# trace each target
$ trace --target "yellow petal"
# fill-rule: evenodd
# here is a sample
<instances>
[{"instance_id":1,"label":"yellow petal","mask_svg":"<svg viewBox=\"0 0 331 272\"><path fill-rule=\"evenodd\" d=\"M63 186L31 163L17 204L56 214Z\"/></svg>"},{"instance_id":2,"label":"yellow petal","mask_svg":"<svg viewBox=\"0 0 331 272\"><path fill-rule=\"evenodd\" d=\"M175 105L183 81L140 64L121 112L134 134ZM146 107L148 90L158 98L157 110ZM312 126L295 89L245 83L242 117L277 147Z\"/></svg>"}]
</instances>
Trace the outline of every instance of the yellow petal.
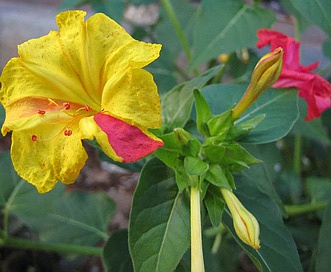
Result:
<instances>
[{"instance_id":1,"label":"yellow petal","mask_svg":"<svg viewBox=\"0 0 331 272\"><path fill-rule=\"evenodd\" d=\"M71 136L65 136L63 133L59 134L54 139L54 133L61 132L62 127L58 126L53 126L50 128L37 130L14 131L12 135L12 141L11 154L14 167L18 174L37 188L38 192L43 193L50 191L56 184L59 179L66 184L73 183L78 176L80 171L85 163L87 156L80 139L81 136L76 129ZM37 141L32 141L32 135L37 136ZM46 140L53 137L53 140Z\"/></svg>"},{"instance_id":2,"label":"yellow petal","mask_svg":"<svg viewBox=\"0 0 331 272\"><path fill-rule=\"evenodd\" d=\"M145 128L159 128L161 124L161 110L159 97L157 92L157 88L150 73L144 70L138 69L128 69L122 76L117 78L113 77L107 82L102 99L102 108L111 115L120 119L132 125Z\"/></svg>"},{"instance_id":3,"label":"yellow petal","mask_svg":"<svg viewBox=\"0 0 331 272\"><path fill-rule=\"evenodd\" d=\"M46 97L54 99L61 99L64 97L68 100L84 105L88 104L95 109L99 109L100 101L91 96L87 87L86 81L80 73L79 67L82 60L71 57L66 46L70 41L67 36L62 37L59 32L51 31L48 35L35 39L30 40L18 46L19 58L12 58L5 67L1 76L2 88L2 92L1 97L5 102L31 96L40 97ZM81 33L84 28L84 24L83 20L84 16L84 12L79 12L81 16L80 21L74 15L78 13L74 12L68 17L72 20L77 19L71 27L73 29L79 29ZM80 44L81 48L76 48L77 51L84 50L84 46ZM75 38L79 40L79 37L71 37L72 41Z\"/></svg>"}]
</instances>

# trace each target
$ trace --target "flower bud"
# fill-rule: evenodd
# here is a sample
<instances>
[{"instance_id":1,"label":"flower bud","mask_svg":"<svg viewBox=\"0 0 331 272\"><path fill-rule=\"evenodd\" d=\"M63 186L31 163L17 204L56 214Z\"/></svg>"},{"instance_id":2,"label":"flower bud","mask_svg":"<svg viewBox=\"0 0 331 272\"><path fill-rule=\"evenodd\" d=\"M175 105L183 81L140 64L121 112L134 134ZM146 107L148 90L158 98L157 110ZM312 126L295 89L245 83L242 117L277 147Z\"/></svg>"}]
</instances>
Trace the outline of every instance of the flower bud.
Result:
<instances>
[{"instance_id":1,"label":"flower bud","mask_svg":"<svg viewBox=\"0 0 331 272\"><path fill-rule=\"evenodd\" d=\"M179 128L175 128L174 131L175 138L180 144L184 145L188 144L188 143L192 138L191 134L184 130L185 129Z\"/></svg>"},{"instance_id":2,"label":"flower bud","mask_svg":"<svg viewBox=\"0 0 331 272\"><path fill-rule=\"evenodd\" d=\"M259 224L255 217L245 208L239 200L233 193L233 192L225 188L221 188L221 192L226 203L232 215L234 228L239 238L245 243L255 249L260 249L259 230Z\"/></svg>"},{"instance_id":3,"label":"flower bud","mask_svg":"<svg viewBox=\"0 0 331 272\"><path fill-rule=\"evenodd\" d=\"M282 69L282 65L283 49L279 47L273 51L263 56L256 65L252 74L251 81L245 93L239 102L233 110L233 118L236 119L262 94L265 90L273 85L277 80L280 74Z\"/></svg>"}]
</instances>

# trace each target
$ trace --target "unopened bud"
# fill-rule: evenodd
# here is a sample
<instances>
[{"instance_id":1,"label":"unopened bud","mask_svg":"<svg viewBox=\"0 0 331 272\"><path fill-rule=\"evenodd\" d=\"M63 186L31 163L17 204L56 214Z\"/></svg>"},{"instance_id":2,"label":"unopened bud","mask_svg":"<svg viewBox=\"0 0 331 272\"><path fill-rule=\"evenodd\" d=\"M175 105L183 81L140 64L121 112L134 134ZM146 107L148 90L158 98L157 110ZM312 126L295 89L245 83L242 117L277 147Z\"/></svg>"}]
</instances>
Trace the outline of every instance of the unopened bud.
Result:
<instances>
[{"instance_id":1,"label":"unopened bud","mask_svg":"<svg viewBox=\"0 0 331 272\"><path fill-rule=\"evenodd\" d=\"M221 188L221 192L226 203L232 215L234 228L239 238L245 243L255 249L260 249L259 231L259 224L255 217L245 208L239 200L233 193L233 192L225 188Z\"/></svg>"},{"instance_id":2,"label":"unopened bud","mask_svg":"<svg viewBox=\"0 0 331 272\"><path fill-rule=\"evenodd\" d=\"M188 143L192 138L191 134L184 130L185 129L179 128L175 128L174 130L174 134L176 139L180 144L184 145L188 144Z\"/></svg>"},{"instance_id":3,"label":"unopened bud","mask_svg":"<svg viewBox=\"0 0 331 272\"><path fill-rule=\"evenodd\" d=\"M233 110L233 118L236 119L262 94L265 90L273 85L277 80L282 70L282 66L283 48L278 48L273 51L263 56L256 65L252 74L251 81L245 93L239 102Z\"/></svg>"}]
</instances>

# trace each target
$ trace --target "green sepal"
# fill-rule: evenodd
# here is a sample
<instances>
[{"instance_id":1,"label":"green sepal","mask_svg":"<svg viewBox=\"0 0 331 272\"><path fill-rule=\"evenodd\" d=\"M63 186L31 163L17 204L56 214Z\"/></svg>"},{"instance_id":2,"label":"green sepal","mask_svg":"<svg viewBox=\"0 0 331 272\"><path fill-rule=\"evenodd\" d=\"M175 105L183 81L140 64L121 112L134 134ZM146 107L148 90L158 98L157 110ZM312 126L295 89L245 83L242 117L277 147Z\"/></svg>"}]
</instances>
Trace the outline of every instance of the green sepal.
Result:
<instances>
[{"instance_id":1,"label":"green sepal","mask_svg":"<svg viewBox=\"0 0 331 272\"><path fill-rule=\"evenodd\" d=\"M211 163L221 164L225 155L226 149L225 145L221 143L221 144L210 142L204 144L202 149L203 155L204 156L206 157L208 161L213 162ZM210 138L206 139L209 140L210 140Z\"/></svg>"},{"instance_id":2,"label":"green sepal","mask_svg":"<svg viewBox=\"0 0 331 272\"><path fill-rule=\"evenodd\" d=\"M233 172L239 171L250 166L254 164L260 163L261 161L250 154L247 150L237 143L232 143L227 146L227 148L225 156L223 162L228 165L230 165L229 169Z\"/></svg>"},{"instance_id":3,"label":"green sepal","mask_svg":"<svg viewBox=\"0 0 331 272\"><path fill-rule=\"evenodd\" d=\"M233 172L242 170L244 168L249 168L250 165L256 164L261 162L261 161L252 156L247 150L237 143L233 142L234 143L223 143L217 144L209 143L203 147L204 154L209 161L223 166L226 165L230 168L228 169Z\"/></svg>"},{"instance_id":4,"label":"green sepal","mask_svg":"<svg viewBox=\"0 0 331 272\"><path fill-rule=\"evenodd\" d=\"M212 114L209 106L205 99L202 95L200 91L196 89L194 89L195 106L196 110L196 118L197 128L200 133L205 136L210 136L210 133L208 129L207 123L212 116Z\"/></svg>"},{"instance_id":5,"label":"green sepal","mask_svg":"<svg viewBox=\"0 0 331 272\"><path fill-rule=\"evenodd\" d=\"M235 181L232 173L228 168L224 168L226 169L223 169L226 176L229 184L230 184L231 188L236 189Z\"/></svg>"},{"instance_id":6,"label":"green sepal","mask_svg":"<svg viewBox=\"0 0 331 272\"><path fill-rule=\"evenodd\" d=\"M182 128L175 128L173 131L175 138L180 145L184 145L188 144L188 143L192 137L192 135L188 132L186 131Z\"/></svg>"},{"instance_id":7,"label":"green sepal","mask_svg":"<svg viewBox=\"0 0 331 272\"><path fill-rule=\"evenodd\" d=\"M232 107L226 111L209 119L208 123L207 123L209 130L211 136L219 136L218 138L219 140L223 140L227 138L227 135L230 129L233 125L232 111Z\"/></svg>"},{"instance_id":8,"label":"green sepal","mask_svg":"<svg viewBox=\"0 0 331 272\"><path fill-rule=\"evenodd\" d=\"M195 175L200 176L204 174L208 171L209 167L209 166L206 162L202 161L199 157L194 157L188 156L184 158L184 166L188 174L193 176Z\"/></svg>"},{"instance_id":9,"label":"green sepal","mask_svg":"<svg viewBox=\"0 0 331 272\"><path fill-rule=\"evenodd\" d=\"M239 140L245 136L252 130L264 119L266 115L265 114L261 114L257 116L256 116L249 120L248 121L240 122L238 125L236 124L230 128L230 130L228 134L228 139L237 140Z\"/></svg>"},{"instance_id":10,"label":"green sepal","mask_svg":"<svg viewBox=\"0 0 331 272\"><path fill-rule=\"evenodd\" d=\"M205 176L205 179L212 184L218 187L223 187L231 190L233 188L229 182L226 174L223 170L221 166L217 164L211 164L210 163L209 168Z\"/></svg>"},{"instance_id":11,"label":"green sepal","mask_svg":"<svg viewBox=\"0 0 331 272\"><path fill-rule=\"evenodd\" d=\"M185 156L190 156L197 157L200 152L201 147L201 143L195 138L191 138L187 144L183 146L182 151Z\"/></svg>"},{"instance_id":12,"label":"green sepal","mask_svg":"<svg viewBox=\"0 0 331 272\"><path fill-rule=\"evenodd\" d=\"M161 136L159 136L163 141L164 142L164 146L156 150L153 154L157 157L170 168L174 168L175 167L177 163L178 155L182 153L182 147L184 147L180 144L175 136L174 132L172 132Z\"/></svg>"}]
</instances>

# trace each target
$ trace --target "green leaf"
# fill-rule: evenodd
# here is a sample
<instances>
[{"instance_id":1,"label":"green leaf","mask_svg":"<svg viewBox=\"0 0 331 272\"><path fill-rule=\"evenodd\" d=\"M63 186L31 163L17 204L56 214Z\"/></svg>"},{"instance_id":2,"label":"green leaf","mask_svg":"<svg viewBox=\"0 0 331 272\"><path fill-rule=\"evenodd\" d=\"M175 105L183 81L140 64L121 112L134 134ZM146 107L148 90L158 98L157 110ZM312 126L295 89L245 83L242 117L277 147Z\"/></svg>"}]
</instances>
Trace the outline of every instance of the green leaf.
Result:
<instances>
[{"instance_id":1,"label":"green leaf","mask_svg":"<svg viewBox=\"0 0 331 272\"><path fill-rule=\"evenodd\" d=\"M134 271L140 272L151 271L159 272L168 271L174 271L180 260L189 247L190 243L190 238L189 234L190 224L189 200L185 192L179 193L174 176L173 171L168 168L157 159L153 159L146 164L141 173L140 179L134 195L132 208L130 217L129 240L129 247L134 266Z\"/></svg>"},{"instance_id":2,"label":"green leaf","mask_svg":"<svg viewBox=\"0 0 331 272\"><path fill-rule=\"evenodd\" d=\"M173 169L175 172L175 178L179 191L180 192L181 192L186 188L191 185L197 186L198 181L197 177L193 177L188 174L184 165L184 164L183 160L179 159L178 158L176 165Z\"/></svg>"},{"instance_id":3,"label":"green leaf","mask_svg":"<svg viewBox=\"0 0 331 272\"><path fill-rule=\"evenodd\" d=\"M193 91L195 89L200 89L225 66L216 66L207 71L202 75L191 80L183 83L175 87L169 92L165 95L161 101L162 106L163 122L166 128L169 132L178 127L182 128L186 124L190 117L194 100Z\"/></svg>"},{"instance_id":4,"label":"green leaf","mask_svg":"<svg viewBox=\"0 0 331 272\"><path fill-rule=\"evenodd\" d=\"M70 9L77 8L83 5L87 2L91 2L90 1L82 0L62 0L62 1L59 7L60 10L65 10Z\"/></svg>"},{"instance_id":5,"label":"green leaf","mask_svg":"<svg viewBox=\"0 0 331 272\"><path fill-rule=\"evenodd\" d=\"M279 171L281 158L280 151L275 144L271 144L253 145L246 145L249 152L258 158L262 160L262 163L255 165L249 169L245 169L239 173L246 179L250 181L255 183L259 190L268 196L275 201L282 212L285 216L285 211L282 202L279 197L275 189L274 185L279 179L281 172Z\"/></svg>"},{"instance_id":6,"label":"green leaf","mask_svg":"<svg viewBox=\"0 0 331 272\"><path fill-rule=\"evenodd\" d=\"M306 101L300 98L298 101L300 115L298 119L294 125L291 131L291 134L304 136L304 137L321 142L325 144L330 145L330 140L327 134L324 126L323 126L321 118L317 118L313 119L308 122L304 120L307 114L307 106Z\"/></svg>"},{"instance_id":7,"label":"green leaf","mask_svg":"<svg viewBox=\"0 0 331 272\"><path fill-rule=\"evenodd\" d=\"M327 39L323 44L323 54L330 59L331 59L331 39Z\"/></svg>"},{"instance_id":8,"label":"green leaf","mask_svg":"<svg viewBox=\"0 0 331 272\"><path fill-rule=\"evenodd\" d=\"M198 130L202 135L209 136L209 131L207 125L207 123L212 116L208 104L202 95L199 90L195 89L194 92L195 104L196 114L196 118L197 128Z\"/></svg>"},{"instance_id":9,"label":"green leaf","mask_svg":"<svg viewBox=\"0 0 331 272\"><path fill-rule=\"evenodd\" d=\"M0 206L8 205L12 201L12 197L14 197L15 189L15 187L17 191L21 185L21 179L16 173L12 165L10 156L9 152L3 152L5 153L0 153L0 174L1 172L0 179Z\"/></svg>"},{"instance_id":10,"label":"green leaf","mask_svg":"<svg viewBox=\"0 0 331 272\"><path fill-rule=\"evenodd\" d=\"M257 219L260 225L260 232L261 248L256 251L244 244L237 238L232 225L232 219L229 215L229 212L223 213L224 217L224 222L237 240L249 255L252 255L262 266L264 271L284 271L299 272L303 271L295 243L292 237L284 224L281 213L275 202L265 194L261 192L254 182L254 180L247 180L242 177L237 177L236 180L237 189L235 192L238 197L243 204Z\"/></svg>"},{"instance_id":11,"label":"green leaf","mask_svg":"<svg viewBox=\"0 0 331 272\"><path fill-rule=\"evenodd\" d=\"M146 5L151 4L157 1L158 0L130 0L130 3L134 5Z\"/></svg>"},{"instance_id":12,"label":"green leaf","mask_svg":"<svg viewBox=\"0 0 331 272\"><path fill-rule=\"evenodd\" d=\"M204 202L208 212L209 217L213 226L218 228L221 222L222 215L224 208L225 204L222 197L221 193L219 189L213 186L209 186L206 195L204 199Z\"/></svg>"},{"instance_id":13,"label":"green leaf","mask_svg":"<svg viewBox=\"0 0 331 272\"><path fill-rule=\"evenodd\" d=\"M267 9L262 8L258 6L250 6L244 3L240 0L223 0L216 3L212 0L204 0L202 3L201 12L196 21L196 25L194 30L193 51L193 58L190 66L193 68L217 56L222 53L229 53L242 48L250 47L254 47L257 40L256 35L256 31L261 28L269 28L275 20L275 14Z\"/></svg>"},{"instance_id":14,"label":"green leaf","mask_svg":"<svg viewBox=\"0 0 331 272\"><path fill-rule=\"evenodd\" d=\"M42 195L38 194L34 187L23 181L24 182L17 193L11 204L10 211L33 229L39 233L40 240L48 242L57 242L70 243L84 245L93 245L100 241L108 238L107 230L109 222L115 210L115 204L106 194L94 194L75 191L65 191L65 185L59 184L49 193Z\"/></svg>"},{"instance_id":15,"label":"green leaf","mask_svg":"<svg viewBox=\"0 0 331 272\"><path fill-rule=\"evenodd\" d=\"M128 232L125 228L125 230L119 230L113 233L104 246L103 253L103 262L107 272L133 272L133 268L131 259L128 247Z\"/></svg>"},{"instance_id":16,"label":"green leaf","mask_svg":"<svg viewBox=\"0 0 331 272\"><path fill-rule=\"evenodd\" d=\"M330 18L331 10L331 1L327 0L312 0L308 1L296 0L290 0L294 8L298 11L306 18L310 21L318 26L322 29L331 37L331 16Z\"/></svg>"},{"instance_id":17,"label":"green leaf","mask_svg":"<svg viewBox=\"0 0 331 272\"><path fill-rule=\"evenodd\" d=\"M65 185L59 184L50 192L46 194L39 194L34 187L18 177L12 166L8 153L0 153L0 168L1 172L0 183L0 205L5 207L9 214L13 215L37 232L40 240L45 242L68 243L83 245L94 245L99 241L107 238L108 227L109 221L115 209L114 203L109 197L104 194L91 194L73 191L65 191Z\"/></svg>"},{"instance_id":18,"label":"green leaf","mask_svg":"<svg viewBox=\"0 0 331 272\"><path fill-rule=\"evenodd\" d=\"M307 188L310 195L311 201L311 203L316 203L320 202L329 201L330 200L331 190L331 179L311 176L306 179Z\"/></svg>"},{"instance_id":19,"label":"green leaf","mask_svg":"<svg viewBox=\"0 0 331 272\"><path fill-rule=\"evenodd\" d=\"M230 185L228 179L221 166L217 164L210 164L208 172L206 174L205 179L207 180L214 185L218 187L223 187L231 190L232 188L231 183Z\"/></svg>"},{"instance_id":20,"label":"green leaf","mask_svg":"<svg viewBox=\"0 0 331 272\"><path fill-rule=\"evenodd\" d=\"M113 19L118 22L121 22L124 12L124 0L90 0L92 8L93 8L95 12L100 12L104 13Z\"/></svg>"},{"instance_id":21,"label":"green leaf","mask_svg":"<svg viewBox=\"0 0 331 272\"><path fill-rule=\"evenodd\" d=\"M324 214L321 227L319 233L316 261L315 271L322 272L328 272L330 269L331 244L331 240L329 238L331 234L331 227L330 229L331 221L331 201L329 201L327 206L324 212Z\"/></svg>"},{"instance_id":22,"label":"green leaf","mask_svg":"<svg viewBox=\"0 0 331 272\"><path fill-rule=\"evenodd\" d=\"M310 24L307 20L307 19L303 17L301 13L292 5L291 1L285 0L281 0L281 7L285 9L287 13L294 15L295 19L296 17L296 22L298 29L302 34L304 31Z\"/></svg>"},{"instance_id":23,"label":"green leaf","mask_svg":"<svg viewBox=\"0 0 331 272\"><path fill-rule=\"evenodd\" d=\"M177 37L173 26L170 21L167 13L163 5L160 5L159 10L159 20L155 28L155 35L157 38L157 42L163 45L159 59L148 66L148 70L152 73L158 86L160 94L164 94L180 82L187 80L187 75L181 76L182 73L177 71L183 69L183 67L178 68L177 60L182 51L182 47ZM170 0L171 4L176 14L182 29L185 34L187 40L190 41L192 34L192 27L195 21L197 7L188 1L184 1Z\"/></svg>"},{"instance_id":24,"label":"green leaf","mask_svg":"<svg viewBox=\"0 0 331 272\"><path fill-rule=\"evenodd\" d=\"M241 142L258 144L272 142L284 137L290 130L298 118L297 97L297 91L285 90L268 89L258 99L241 117L235 124L239 125L261 114L265 114L265 118L245 137L241 141ZM240 85L215 84L207 86L202 89L202 93L210 106L212 113L217 114L225 111L231 107L240 100L246 89L246 86Z\"/></svg>"}]
</instances>

